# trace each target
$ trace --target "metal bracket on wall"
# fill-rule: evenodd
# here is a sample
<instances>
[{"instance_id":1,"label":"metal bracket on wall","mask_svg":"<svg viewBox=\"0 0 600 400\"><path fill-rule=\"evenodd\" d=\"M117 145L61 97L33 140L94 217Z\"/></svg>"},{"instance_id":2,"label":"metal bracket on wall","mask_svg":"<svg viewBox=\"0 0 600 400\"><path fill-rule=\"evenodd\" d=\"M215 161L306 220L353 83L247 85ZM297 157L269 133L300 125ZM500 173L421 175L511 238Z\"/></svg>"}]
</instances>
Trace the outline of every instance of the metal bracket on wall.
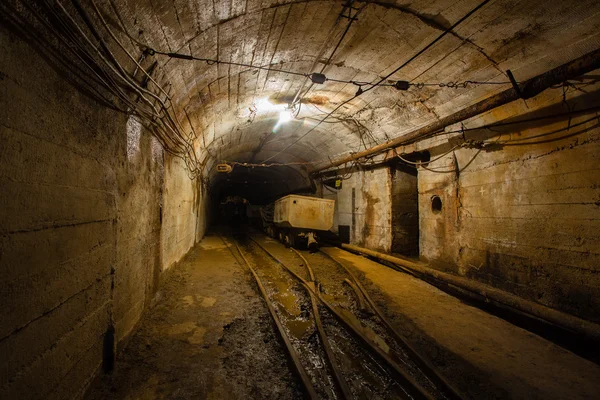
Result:
<instances>
[{"instance_id":1,"label":"metal bracket on wall","mask_svg":"<svg viewBox=\"0 0 600 400\"><path fill-rule=\"evenodd\" d=\"M533 96L526 96L523 91L522 91L511 70L507 70L506 73L514 89L521 99L525 100L526 99L531 97Z\"/></svg>"}]
</instances>

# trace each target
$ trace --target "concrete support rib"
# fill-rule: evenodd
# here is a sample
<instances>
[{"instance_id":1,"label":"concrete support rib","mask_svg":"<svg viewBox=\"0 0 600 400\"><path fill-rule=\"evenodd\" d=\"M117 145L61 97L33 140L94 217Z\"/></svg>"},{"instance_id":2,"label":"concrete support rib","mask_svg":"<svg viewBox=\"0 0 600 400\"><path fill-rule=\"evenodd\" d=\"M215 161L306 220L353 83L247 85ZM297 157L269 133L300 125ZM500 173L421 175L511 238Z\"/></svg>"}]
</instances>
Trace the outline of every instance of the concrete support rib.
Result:
<instances>
[{"instance_id":1,"label":"concrete support rib","mask_svg":"<svg viewBox=\"0 0 600 400\"><path fill-rule=\"evenodd\" d=\"M528 80L519 86L514 86L510 88L450 115L442 118L427 126L420 128L387 142L333 161L325 165L313 169L309 172L313 174L362 158L379 154L385 151L404 144L417 141L441 130L448 126L465 120L517 100L531 98L551 87L600 68L600 48L563 65L546 72Z\"/></svg>"}]
</instances>

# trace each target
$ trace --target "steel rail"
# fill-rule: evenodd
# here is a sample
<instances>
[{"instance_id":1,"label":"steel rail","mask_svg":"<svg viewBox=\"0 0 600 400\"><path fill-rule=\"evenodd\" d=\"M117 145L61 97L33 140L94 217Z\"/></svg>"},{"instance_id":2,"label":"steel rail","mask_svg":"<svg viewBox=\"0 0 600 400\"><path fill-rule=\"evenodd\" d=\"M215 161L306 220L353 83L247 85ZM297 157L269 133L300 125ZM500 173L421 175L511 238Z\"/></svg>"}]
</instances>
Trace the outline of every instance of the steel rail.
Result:
<instances>
[{"instance_id":1,"label":"steel rail","mask_svg":"<svg viewBox=\"0 0 600 400\"><path fill-rule=\"evenodd\" d=\"M339 265L346 271L371 308L395 339L404 346L408 352L410 357L414 359L419 367L428 377L434 384L443 389L442 391L451 399L460 399L465 398L450 383L433 365L430 361L420 355L390 323L354 274L341 262L325 252L321 251L320 252Z\"/></svg>"},{"instance_id":2,"label":"steel rail","mask_svg":"<svg viewBox=\"0 0 600 400\"><path fill-rule=\"evenodd\" d=\"M351 321L340 313L337 309L326 300L303 278L291 269L257 241L252 236L248 237L253 241L268 255L279 264L303 285L307 290L312 292L319 301L344 325L359 339L370 349L382 359L401 379L404 384L403 388L410 395L417 399L421 399L434 400L434 397L429 393L411 376L401 367L383 350L374 342L361 332L362 328L357 326Z\"/></svg>"},{"instance_id":3,"label":"steel rail","mask_svg":"<svg viewBox=\"0 0 600 400\"><path fill-rule=\"evenodd\" d=\"M241 250L236 240L234 243L240 255L253 276L257 284L280 335L283 340L292 360L297 373L300 377L308 396L313 400L317 400L320 398L315 390L311 380L303 366L296 351L293 346L269 298L265 288L260 278ZM221 239L233 254L233 252L222 236Z\"/></svg>"},{"instance_id":4,"label":"steel rail","mask_svg":"<svg viewBox=\"0 0 600 400\"><path fill-rule=\"evenodd\" d=\"M354 292L356 297L359 304L359 307L361 311L366 311L364 296L356 284L351 280L346 278L345 280L344 278L344 282L348 284Z\"/></svg>"},{"instance_id":5,"label":"steel rail","mask_svg":"<svg viewBox=\"0 0 600 400\"><path fill-rule=\"evenodd\" d=\"M596 341L600 339L600 324L595 323L522 298L494 287L455 275L437 270L428 266L371 250L348 244L342 244L343 249L390 262L420 276L432 279L436 281L455 286L463 290L482 296L487 299L512 308L534 317L563 328L580 334L589 339Z\"/></svg>"},{"instance_id":6,"label":"steel rail","mask_svg":"<svg viewBox=\"0 0 600 400\"><path fill-rule=\"evenodd\" d=\"M309 290L308 293L310 297L315 322L326 356L328 362L333 372L336 383L345 399L353 399L352 393L337 363L327 336L321 321L317 303L314 293ZM302 259L309 273L313 287L316 289L316 282L314 274L309 262L303 255L296 250L292 248Z\"/></svg>"}]
</instances>

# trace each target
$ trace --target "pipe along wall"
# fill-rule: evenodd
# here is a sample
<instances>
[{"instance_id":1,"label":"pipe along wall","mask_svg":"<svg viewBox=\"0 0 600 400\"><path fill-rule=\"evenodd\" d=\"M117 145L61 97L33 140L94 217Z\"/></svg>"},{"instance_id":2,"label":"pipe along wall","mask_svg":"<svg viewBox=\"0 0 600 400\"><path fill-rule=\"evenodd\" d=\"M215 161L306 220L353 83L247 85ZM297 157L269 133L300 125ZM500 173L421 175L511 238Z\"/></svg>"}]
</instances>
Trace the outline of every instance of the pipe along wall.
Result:
<instances>
[{"instance_id":1,"label":"pipe along wall","mask_svg":"<svg viewBox=\"0 0 600 400\"><path fill-rule=\"evenodd\" d=\"M342 179L341 189L323 186L323 196L336 200L336 227L349 226L351 244L388 254L392 252L409 255L413 243L418 242L418 257L435 270L478 282L542 306L581 318L597 327L600 313L600 279L597 272L600 264L600 175L599 171L600 130L597 112L600 101L598 83L583 92L569 90L564 98L564 87L557 87L526 101L517 101L465 121L464 125L450 126L437 137L399 148L379 163L341 170L339 176L332 172L327 179ZM396 155L420 154L427 151L432 161L418 165L401 161ZM399 189L412 187L419 203L411 206L411 197ZM418 229L415 229L411 213L418 213ZM396 167L402 163L404 172Z\"/></svg>"}]
</instances>

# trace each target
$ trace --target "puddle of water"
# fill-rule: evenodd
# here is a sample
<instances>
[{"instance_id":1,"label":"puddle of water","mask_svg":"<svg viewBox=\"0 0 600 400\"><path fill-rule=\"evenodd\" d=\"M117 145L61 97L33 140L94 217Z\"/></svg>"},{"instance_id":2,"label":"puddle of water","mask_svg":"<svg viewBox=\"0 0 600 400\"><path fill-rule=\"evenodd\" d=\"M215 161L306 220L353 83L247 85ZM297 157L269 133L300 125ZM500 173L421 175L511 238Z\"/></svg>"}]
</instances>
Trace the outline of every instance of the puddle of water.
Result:
<instances>
[{"instance_id":1,"label":"puddle of water","mask_svg":"<svg viewBox=\"0 0 600 400\"><path fill-rule=\"evenodd\" d=\"M297 294L293 289L293 285L289 279L281 279L278 271L270 271L270 276L276 278L270 281L270 284L274 286L275 290L271 297L277 308L287 329L292 336L300 340L305 339L307 335L311 334L313 329L313 324L312 319L305 317L303 311L300 306L300 300Z\"/></svg>"},{"instance_id":2,"label":"puddle of water","mask_svg":"<svg viewBox=\"0 0 600 400\"><path fill-rule=\"evenodd\" d=\"M290 286L283 282L278 282L279 291L273 294L272 297L277 307L284 319L285 325L292 335L298 339L302 339L312 332L313 324L312 320L308 318L302 318L303 313L300 307L298 298L291 290Z\"/></svg>"},{"instance_id":3,"label":"puddle of water","mask_svg":"<svg viewBox=\"0 0 600 400\"><path fill-rule=\"evenodd\" d=\"M194 344L203 344L204 342L204 336L206 332L206 328L202 327L197 327L191 336L187 338L188 342Z\"/></svg>"},{"instance_id":4,"label":"puddle of water","mask_svg":"<svg viewBox=\"0 0 600 400\"><path fill-rule=\"evenodd\" d=\"M196 328L196 323L194 322L189 321L182 323L173 325L165 327L165 332L169 335L177 335L190 332Z\"/></svg>"},{"instance_id":5,"label":"puddle of water","mask_svg":"<svg viewBox=\"0 0 600 400\"><path fill-rule=\"evenodd\" d=\"M292 291L291 284L290 286L289 281L275 281L271 283L274 283L277 287L277 291L272 295L273 299L282 306L280 311L284 311L292 317L299 317L303 311L300 308L298 298Z\"/></svg>"},{"instance_id":6,"label":"puddle of water","mask_svg":"<svg viewBox=\"0 0 600 400\"><path fill-rule=\"evenodd\" d=\"M298 304L296 297L289 293L283 293L279 292L272 295L274 301L277 302L280 307L280 310L284 312L293 318L301 316L301 311Z\"/></svg>"},{"instance_id":7,"label":"puddle of water","mask_svg":"<svg viewBox=\"0 0 600 400\"><path fill-rule=\"evenodd\" d=\"M203 299L202 297L201 304L200 302L201 307L208 308L214 306L215 302L216 304L217 299L212 297L204 297Z\"/></svg>"},{"instance_id":8,"label":"puddle of water","mask_svg":"<svg viewBox=\"0 0 600 400\"><path fill-rule=\"evenodd\" d=\"M189 295L183 297L182 300L184 304L184 306L190 306L194 304L194 300L193 296Z\"/></svg>"},{"instance_id":9,"label":"puddle of water","mask_svg":"<svg viewBox=\"0 0 600 400\"><path fill-rule=\"evenodd\" d=\"M296 338L300 340L305 338L313 332L313 325L312 320L308 319L294 319L290 320L287 320L285 324L288 329L292 335Z\"/></svg>"}]
</instances>

